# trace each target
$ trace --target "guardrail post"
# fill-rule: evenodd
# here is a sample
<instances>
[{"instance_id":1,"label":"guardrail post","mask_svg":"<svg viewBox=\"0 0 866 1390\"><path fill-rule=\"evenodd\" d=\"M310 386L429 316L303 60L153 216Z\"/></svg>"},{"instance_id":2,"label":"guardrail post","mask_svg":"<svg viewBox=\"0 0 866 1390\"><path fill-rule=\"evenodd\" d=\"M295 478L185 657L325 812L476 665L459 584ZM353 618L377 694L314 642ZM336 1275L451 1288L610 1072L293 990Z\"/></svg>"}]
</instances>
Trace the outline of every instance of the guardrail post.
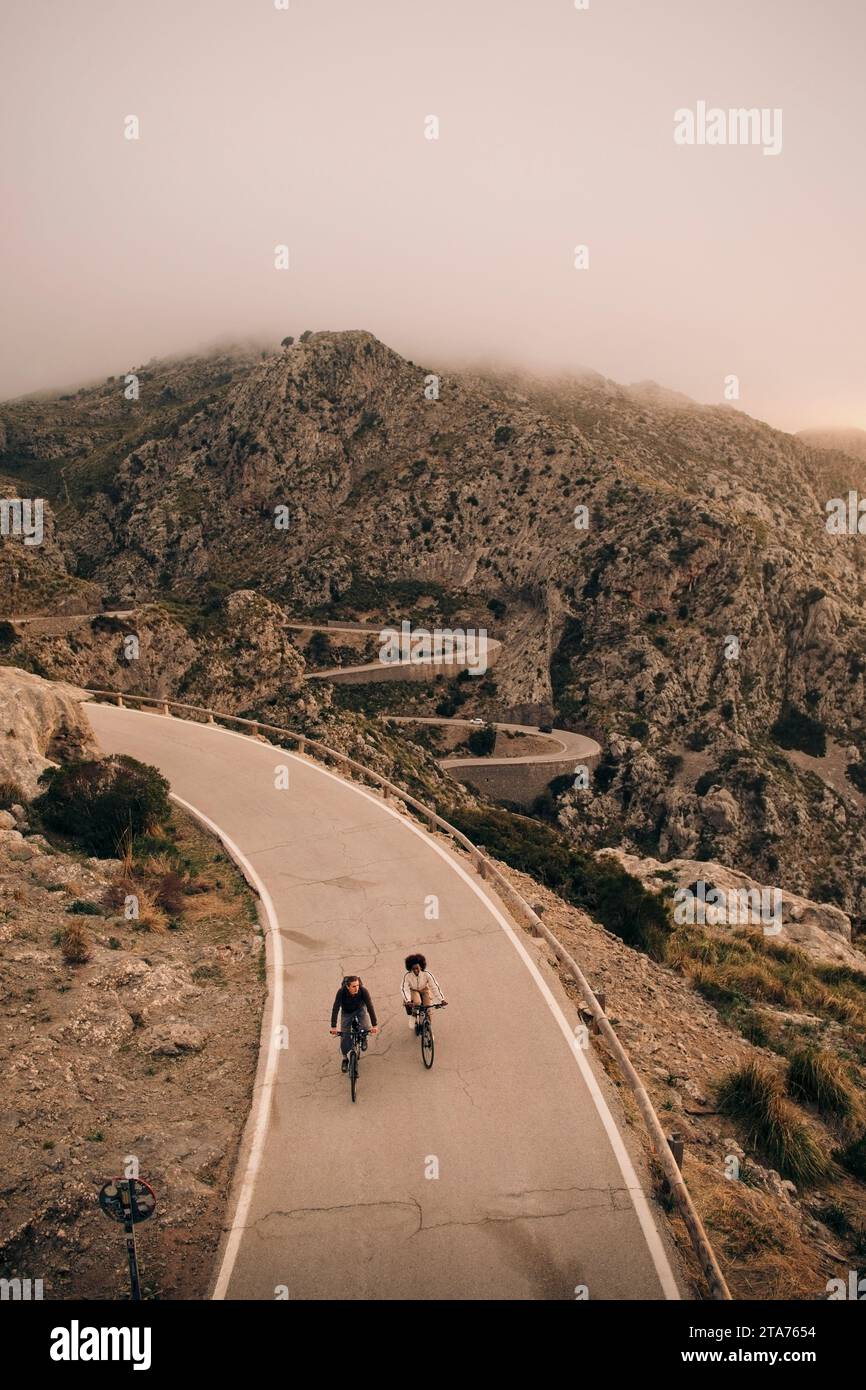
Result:
<instances>
[{"instance_id":1,"label":"guardrail post","mask_svg":"<svg viewBox=\"0 0 866 1390\"><path fill-rule=\"evenodd\" d=\"M118 694L115 701L117 707L124 707L124 704L122 695Z\"/></svg>"},{"instance_id":2,"label":"guardrail post","mask_svg":"<svg viewBox=\"0 0 866 1390\"><path fill-rule=\"evenodd\" d=\"M212 713L208 712L206 722L210 724L214 724L215 722L214 717Z\"/></svg>"},{"instance_id":3,"label":"guardrail post","mask_svg":"<svg viewBox=\"0 0 866 1390\"><path fill-rule=\"evenodd\" d=\"M484 858L485 846L478 845L476 848L478 855L476 862L476 867L479 874L482 879L486 879L486 866Z\"/></svg>"},{"instance_id":4,"label":"guardrail post","mask_svg":"<svg viewBox=\"0 0 866 1390\"><path fill-rule=\"evenodd\" d=\"M251 737L258 737L259 733L259 725L257 722L253 722L251 726Z\"/></svg>"},{"instance_id":5,"label":"guardrail post","mask_svg":"<svg viewBox=\"0 0 866 1390\"><path fill-rule=\"evenodd\" d=\"M684 1152L684 1142L681 1136L677 1134L666 1136L668 1145L670 1149L679 1171L682 1171ZM661 1183L663 1193L667 1196L671 1195L671 1185L667 1176L663 1176Z\"/></svg>"},{"instance_id":6,"label":"guardrail post","mask_svg":"<svg viewBox=\"0 0 866 1390\"><path fill-rule=\"evenodd\" d=\"M595 991L595 996L600 1006L601 1012L606 1012L606 992L602 990L600 991ZM593 1012L593 1021L592 1030L596 1033L600 1032L599 1022Z\"/></svg>"},{"instance_id":7,"label":"guardrail post","mask_svg":"<svg viewBox=\"0 0 866 1390\"><path fill-rule=\"evenodd\" d=\"M297 740L297 751L299 754L303 754L305 750L305 746L306 740L302 737Z\"/></svg>"},{"instance_id":8,"label":"guardrail post","mask_svg":"<svg viewBox=\"0 0 866 1390\"><path fill-rule=\"evenodd\" d=\"M530 916L529 920L530 924L530 931L533 937L541 939L542 935L534 918ZM534 902L530 904L532 912L539 918L543 915L544 909L544 905L539 902Z\"/></svg>"},{"instance_id":9,"label":"guardrail post","mask_svg":"<svg viewBox=\"0 0 866 1390\"><path fill-rule=\"evenodd\" d=\"M170 713L169 706L168 702L162 702L162 715L170 717Z\"/></svg>"}]
</instances>

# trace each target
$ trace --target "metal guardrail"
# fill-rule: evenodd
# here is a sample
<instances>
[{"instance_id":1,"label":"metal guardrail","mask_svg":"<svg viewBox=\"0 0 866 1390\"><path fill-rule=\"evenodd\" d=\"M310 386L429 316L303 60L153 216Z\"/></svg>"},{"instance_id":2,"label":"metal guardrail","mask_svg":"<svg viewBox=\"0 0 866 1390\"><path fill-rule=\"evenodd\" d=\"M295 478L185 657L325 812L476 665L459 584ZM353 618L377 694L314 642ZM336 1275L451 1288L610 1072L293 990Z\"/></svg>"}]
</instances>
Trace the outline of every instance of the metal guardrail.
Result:
<instances>
[{"instance_id":1,"label":"metal guardrail","mask_svg":"<svg viewBox=\"0 0 866 1390\"><path fill-rule=\"evenodd\" d=\"M271 733L292 741L301 755L311 749L326 761L335 760L389 792L420 815L434 828L441 829L469 853L481 878L494 884L524 915L533 934L545 940L581 990L596 1031L615 1058L636 1101L673 1200L684 1222L713 1300L731 1300L731 1294L662 1125L639 1076L607 1016L605 1010L578 965L529 904L477 845L428 805L353 758L299 732L207 708L159 698L86 688L88 695L109 700L122 708L126 703L157 706L166 717L174 709L204 716L203 722L236 724L246 727L254 738Z\"/></svg>"}]
</instances>

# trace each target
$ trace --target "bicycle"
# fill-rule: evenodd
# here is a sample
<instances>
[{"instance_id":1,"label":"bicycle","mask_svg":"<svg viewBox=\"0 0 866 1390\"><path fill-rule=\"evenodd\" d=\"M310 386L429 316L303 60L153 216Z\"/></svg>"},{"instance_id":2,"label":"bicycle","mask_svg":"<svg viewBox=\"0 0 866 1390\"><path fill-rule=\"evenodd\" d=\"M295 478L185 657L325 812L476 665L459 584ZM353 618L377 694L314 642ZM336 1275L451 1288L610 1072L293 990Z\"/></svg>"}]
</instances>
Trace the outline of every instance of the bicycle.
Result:
<instances>
[{"instance_id":1,"label":"bicycle","mask_svg":"<svg viewBox=\"0 0 866 1390\"><path fill-rule=\"evenodd\" d=\"M356 1097L356 1093L359 1070L360 1054L362 1050L362 1041L368 1030L362 1029L356 1017L352 1017L349 1024L351 1037L350 1048L347 1054L351 1099L354 1104Z\"/></svg>"},{"instance_id":2,"label":"bicycle","mask_svg":"<svg viewBox=\"0 0 866 1390\"><path fill-rule=\"evenodd\" d=\"M425 1068L430 1069L433 1064L435 1049L435 1045L429 1018L430 1009L436 1009L446 1006L447 1000L432 1005L412 1004L412 1013L415 1018L415 1030L421 1041L422 1058Z\"/></svg>"}]
</instances>

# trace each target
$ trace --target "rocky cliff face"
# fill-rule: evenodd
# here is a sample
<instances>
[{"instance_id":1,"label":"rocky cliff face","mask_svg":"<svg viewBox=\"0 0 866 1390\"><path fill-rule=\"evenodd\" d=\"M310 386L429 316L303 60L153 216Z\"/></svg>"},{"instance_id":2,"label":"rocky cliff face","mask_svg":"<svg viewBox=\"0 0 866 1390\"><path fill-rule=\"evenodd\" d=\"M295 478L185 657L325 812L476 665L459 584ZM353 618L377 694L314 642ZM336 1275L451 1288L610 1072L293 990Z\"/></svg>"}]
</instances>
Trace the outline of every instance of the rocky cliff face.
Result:
<instances>
[{"instance_id":1,"label":"rocky cliff face","mask_svg":"<svg viewBox=\"0 0 866 1390\"><path fill-rule=\"evenodd\" d=\"M26 798L36 795L39 776L48 767L64 761L98 755L97 745L81 704L86 697L84 692L67 683L46 681L26 671L0 666L0 782L17 786Z\"/></svg>"},{"instance_id":2,"label":"rocky cliff face","mask_svg":"<svg viewBox=\"0 0 866 1390\"><path fill-rule=\"evenodd\" d=\"M849 475L857 487L857 461L771 429L728 407L705 408L650 384L626 389L595 375L556 381L433 372L403 359L367 333L319 333L278 353L180 368L158 363L124 434L115 400L95 451L79 420L59 485L38 403L2 410L10 440L0 464L20 486L39 475L56 509L58 543L76 577L119 599L205 606L238 589L252 590L290 612L398 620L422 608L433 620L494 609L489 628L505 645L495 672L495 706L552 705L559 721L603 739L608 755L589 792L560 792L561 813L576 835L644 854L716 858L866 916L866 871L857 767L866 752L864 713L866 563L862 537L827 533L825 502ZM280 660L245 607L235 641L222 634L213 649L165 649L163 678L175 687L230 699L243 664L259 673ZM74 405L92 432L98 404L86 393Z\"/></svg>"}]
</instances>

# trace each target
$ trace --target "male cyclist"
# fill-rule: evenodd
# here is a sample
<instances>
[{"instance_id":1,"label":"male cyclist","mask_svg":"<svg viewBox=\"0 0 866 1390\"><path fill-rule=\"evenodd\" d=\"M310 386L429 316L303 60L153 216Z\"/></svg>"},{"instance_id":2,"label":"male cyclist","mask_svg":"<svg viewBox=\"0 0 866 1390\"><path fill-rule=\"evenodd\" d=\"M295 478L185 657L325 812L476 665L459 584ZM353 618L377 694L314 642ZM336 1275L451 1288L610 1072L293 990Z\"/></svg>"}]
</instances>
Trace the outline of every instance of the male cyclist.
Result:
<instances>
[{"instance_id":1,"label":"male cyclist","mask_svg":"<svg viewBox=\"0 0 866 1390\"><path fill-rule=\"evenodd\" d=\"M422 1005L430 1006L437 1002L447 1003L441 988L432 973L427 970L426 958L420 952L407 956L404 963L406 972L403 978L402 989L404 1004L409 1020L409 1026L418 1029L413 1013L413 1005ZM438 998L432 998L434 989Z\"/></svg>"},{"instance_id":2,"label":"male cyclist","mask_svg":"<svg viewBox=\"0 0 866 1390\"><path fill-rule=\"evenodd\" d=\"M351 1047L351 1023L355 1017L363 1030L368 1030L374 1034L378 1032L376 1013L368 990L363 985L358 975L345 976L336 996L332 1008L330 1034L335 1035L340 1034L342 1059L341 1070L345 1073L348 1069L348 1054ZM367 1049L366 1031L361 1040L362 1051ZM338 1011L342 1013L340 1029L336 1027Z\"/></svg>"}]
</instances>

